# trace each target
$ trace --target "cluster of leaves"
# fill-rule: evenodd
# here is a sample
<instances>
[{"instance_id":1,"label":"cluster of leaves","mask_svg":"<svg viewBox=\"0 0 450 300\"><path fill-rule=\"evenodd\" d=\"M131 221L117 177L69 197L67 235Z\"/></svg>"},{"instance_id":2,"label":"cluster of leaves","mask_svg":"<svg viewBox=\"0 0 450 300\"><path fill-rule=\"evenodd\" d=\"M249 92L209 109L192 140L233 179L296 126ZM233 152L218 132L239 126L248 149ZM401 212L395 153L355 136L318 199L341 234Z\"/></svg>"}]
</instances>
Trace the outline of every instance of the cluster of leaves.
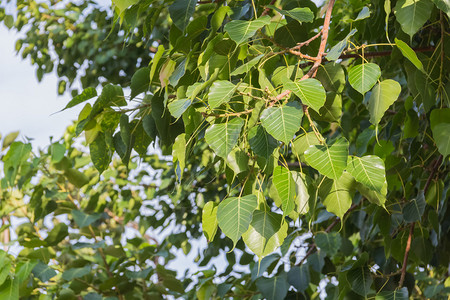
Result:
<instances>
[{"instance_id":1,"label":"cluster of leaves","mask_svg":"<svg viewBox=\"0 0 450 300\"><path fill-rule=\"evenodd\" d=\"M19 284L28 288L30 296L38 285L53 294L84 297L151 298L166 294L204 299L229 297L278 299L289 298L319 298L321 285L329 299L372 297L383 299L417 297L443 299L450 289L448 274L450 240L448 218L450 108L448 2L440 0L328 1L321 10L310 0L198 2L194 0L157 1L115 0L114 24L101 26L99 18L108 15L93 7L68 5L61 18L68 18L73 7L84 12L82 21L73 25L87 30L79 39L95 38L96 43L73 53L76 60L66 60L70 67L87 60L93 73L81 80L85 89L68 103L65 110L95 98L92 105L87 103L63 142L52 143L47 152L30 158L31 146L5 138L8 151L3 158L2 200L2 215L17 214L28 219L28 231L17 232L23 250L17 259L4 255L7 266L2 291L18 291ZM210 243L195 259L201 267L226 250L227 268L223 273L212 270L197 273L194 282L186 275L179 280L164 266L174 259L173 250L192 251L189 239L200 239L202 231ZM119 46L123 45L123 61L113 54L114 66L100 66L96 58ZM176 228L162 243L144 236L148 229L163 230L171 224ZM84 132L89 157L72 147L73 138ZM55 53L66 64L65 53L72 53L67 40L77 35L74 30ZM122 242L126 225L134 224L141 236ZM171 157L167 162L148 152L150 144ZM130 95L125 96L119 70L129 79ZM142 162L144 171L132 177L137 160ZM43 222L47 215L57 223L49 229ZM103 77L107 79L98 96L95 88ZM31 18L25 13L24 17L51 25L50 19ZM22 10L29 14L34 2L28 3ZM143 183L144 176L151 176L152 186ZM68 79L72 82L79 75L75 69ZM45 31L43 41L53 36L53 31ZM85 26L96 20L98 29ZM82 235L92 239L88 242L80 241ZM156 201L145 206L144 198ZM141 211L151 205L151 214ZM16 208L28 203L24 212ZM31 184L36 177L40 184Z\"/></svg>"}]
</instances>

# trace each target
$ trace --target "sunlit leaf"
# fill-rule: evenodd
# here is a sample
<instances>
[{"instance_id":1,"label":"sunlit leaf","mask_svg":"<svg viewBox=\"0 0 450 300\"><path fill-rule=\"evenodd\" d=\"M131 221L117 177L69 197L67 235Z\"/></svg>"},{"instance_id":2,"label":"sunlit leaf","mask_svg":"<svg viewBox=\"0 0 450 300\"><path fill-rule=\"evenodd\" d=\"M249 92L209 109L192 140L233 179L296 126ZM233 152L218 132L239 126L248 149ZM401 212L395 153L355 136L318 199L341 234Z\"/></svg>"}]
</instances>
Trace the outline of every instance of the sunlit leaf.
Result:
<instances>
[{"instance_id":1,"label":"sunlit leaf","mask_svg":"<svg viewBox=\"0 0 450 300\"><path fill-rule=\"evenodd\" d=\"M297 81L298 82L289 81L284 84L285 88L292 91L297 97L299 97L303 104L308 106L318 112L324 104L326 100L326 93L320 82L317 79L309 78L308 79Z\"/></svg>"},{"instance_id":2,"label":"sunlit leaf","mask_svg":"<svg viewBox=\"0 0 450 300\"><path fill-rule=\"evenodd\" d=\"M380 157L370 155L362 157L351 156L347 166L347 170L358 182L362 183L371 189L380 193L386 183L386 178L385 171L384 162Z\"/></svg>"},{"instance_id":3,"label":"sunlit leaf","mask_svg":"<svg viewBox=\"0 0 450 300\"><path fill-rule=\"evenodd\" d=\"M270 135L288 145L290 141L294 136L294 135L300 128L301 122L303 115L303 111L301 105L297 102L291 102L285 105L277 107L272 107L265 109L262 113L260 118L263 126Z\"/></svg>"},{"instance_id":4,"label":"sunlit leaf","mask_svg":"<svg viewBox=\"0 0 450 300\"><path fill-rule=\"evenodd\" d=\"M397 19L401 26L403 31L408 34L411 38L425 23L429 18L431 14L433 7L433 3L429 0L399 0L396 4L394 12Z\"/></svg>"},{"instance_id":5,"label":"sunlit leaf","mask_svg":"<svg viewBox=\"0 0 450 300\"><path fill-rule=\"evenodd\" d=\"M270 23L270 16L264 16L252 21L238 20L234 20L226 24L224 28L227 33L231 36L229 37L238 44L240 44L246 41L255 34L257 30L266 25Z\"/></svg>"},{"instance_id":6,"label":"sunlit leaf","mask_svg":"<svg viewBox=\"0 0 450 300\"><path fill-rule=\"evenodd\" d=\"M235 118L227 122L218 124L214 124L207 129L205 136L206 141L215 152L220 157L226 158L233 148L237 143L244 121L239 118Z\"/></svg>"},{"instance_id":7,"label":"sunlit leaf","mask_svg":"<svg viewBox=\"0 0 450 300\"><path fill-rule=\"evenodd\" d=\"M373 63L364 63L355 66L349 69L348 78L349 82L352 86L352 87L363 95L373 87L379 78L381 74L381 70L380 70L379 66Z\"/></svg>"}]
</instances>

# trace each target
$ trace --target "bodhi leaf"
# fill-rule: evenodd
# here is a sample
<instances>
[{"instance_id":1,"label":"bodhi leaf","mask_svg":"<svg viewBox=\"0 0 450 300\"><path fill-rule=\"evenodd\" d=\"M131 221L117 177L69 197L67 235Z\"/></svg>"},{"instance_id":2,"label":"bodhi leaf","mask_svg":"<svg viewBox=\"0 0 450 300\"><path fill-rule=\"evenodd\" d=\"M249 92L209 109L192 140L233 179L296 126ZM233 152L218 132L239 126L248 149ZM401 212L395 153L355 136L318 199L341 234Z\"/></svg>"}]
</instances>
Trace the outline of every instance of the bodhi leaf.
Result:
<instances>
[{"instance_id":1,"label":"bodhi leaf","mask_svg":"<svg viewBox=\"0 0 450 300\"><path fill-rule=\"evenodd\" d=\"M407 300L409 299L407 286L400 289L393 291L383 291L376 295L375 300Z\"/></svg>"},{"instance_id":2,"label":"bodhi leaf","mask_svg":"<svg viewBox=\"0 0 450 300\"><path fill-rule=\"evenodd\" d=\"M168 106L169 111L173 117L177 119L181 117L183 113L187 110L192 103L192 100L188 98L183 98L185 99L177 99L169 103Z\"/></svg>"},{"instance_id":3,"label":"bodhi leaf","mask_svg":"<svg viewBox=\"0 0 450 300\"><path fill-rule=\"evenodd\" d=\"M217 218L218 224L224 234L232 240L235 246L243 233L247 231L252 220L253 213L257 206L257 198L254 194L241 197L233 197L227 198L220 203L217 210Z\"/></svg>"},{"instance_id":4,"label":"bodhi leaf","mask_svg":"<svg viewBox=\"0 0 450 300\"><path fill-rule=\"evenodd\" d=\"M262 124L266 131L276 139L288 144L293 137L296 132L300 129L301 124L301 120L303 116L303 111L301 105L297 102L291 102L285 105L277 107L270 107L264 110L261 115L260 119Z\"/></svg>"},{"instance_id":5,"label":"bodhi leaf","mask_svg":"<svg viewBox=\"0 0 450 300\"><path fill-rule=\"evenodd\" d=\"M322 199L324 205L329 212L333 213L342 219L344 215L351 206L352 202L351 190L353 186L354 182L353 178L350 174L345 172L341 177L336 180L325 178L319 190L319 194Z\"/></svg>"},{"instance_id":6,"label":"bodhi leaf","mask_svg":"<svg viewBox=\"0 0 450 300\"><path fill-rule=\"evenodd\" d=\"M289 288L289 284L287 280L287 274L283 272L282 274L269 278L261 277L256 280L256 285L261 292L265 299L270 300L274 300L285 299Z\"/></svg>"},{"instance_id":7,"label":"bodhi leaf","mask_svg":"<svg viewBox=\"0 0 450 300\"><path fill-rule=\"evenodd\" d=\"M304 153L306 161L309 165L316 169L321 173L326 176L333 179L337 179L340 177L347 166L348 152L348 141L343 137L336 140L332 145L313 145L308 148Z\"/></svg>"},{"instance_id":8,"label":"bodhi leaf","mask_svg":"<svg viewBox=\"0 0 450 300\"><path fill-rule=\"evenodd\" d=\"M404 220L409 223L419 221L421 218L425 210L426 203L424 193L423 191L420 191L417 197L413 199L404 206L402 211Z\"/></svg>"},{"instance_id":9,"label":"bodhi leaf","mask_svg":"<svg viewBox=\"0 0 450 300\"><path fill-rule=\"evenodd\" d=\"M299 266L295 266L290 269L288 273L288 282L293 286L300 292L304 292L308 287L310 282L310 276L309 272L308 267L307 265L303 265Z\"/></svg>"},{"instance_id":10,"label":"bodhi leaf","mask_svg":"<svg viewBox=\"0 0 450 300\"><path fill-rule=\"evenodd\" d=\"M90 154L91 159L94 165L100 174L106 169L107 169L109 164L111 161L111 155L106 145L105 139L105 135L103 133L99 133L95 140L91 143L89 144Z\"/></svg>"},{"instance_id":11,"label":"bodhi leaf","mask_svg":"<svg viewBox=\"0 0 450 300\"><path fill-rule=\"evenodd\" d=\"M135 72L131 79L131 83L130 87L131 91L130 99L132 99L141 93L145 92L148 88L150 83L150 68L146 67L144 67Z\"/></svg>"},{"instance_id":12,"label":"bodhi leaf","mask_svg":"<svg viewBox=\"0 0 450 300\"><path fill-rule=\"evenodd\" d=\"M4 283L0 286L0 299L17 300L19 300L19 288L20 288L19 284L19 280L16 278L13 279L7 278Z\"/></svg>"},{"instance_id":13,"label":"bodhi leaf","mask_svg":"<svg viewBox=\"0 0 450 300\"><path fill-rule=\"evenodd\" d=\"M278 145L276 140L269 134L266 131L262 126L258 125L250 129L248 136L250 146L254 153L262 157L268 158L273 152Z\"/></svg>"},{"instance_id":14,"label":"bodhi leaf","mask_svg":"<svg viewBox=\"0 0 450 300\"><path fill-rule=\"evenodd\" d=\"M309 147L313 145L320 145L320 143L314 132L309 132L303 134L299 136L293 141L292 146L292 150L295 155L299 157L304 155L304 153L308 148Z\"/></svg>"},{"instance_id":15,"label":"bodhi leaf","mask_svg":"<svg viewBox=\"0 0 450 300\"><path fill-rule=\"evenodd\" d=\"M282 202L282 206L283 214L287 215L293 210L295 206L296 192L295 182L292 177L291 173L288 169L281 166L274 167L274 169L272 181L275 187Z\"/></svg>"},{"instance_id":16,"label":"bodhi leaf","mask_svg":"<svg viewBox=\"0 0 450 300\"><path fill-rule=\"evenodd\" d=\"M186 156L186 134L184 133L178 136L175 140L172 150L172 154L173 160L175 166L175 173L179 182L181 182L181 178L182 178L185 166Z\"/></svg>"},{"instance_id":17,"label":"bodhi leaf","mask_svg":"<svg viewBox=\"0 0 450 300\"><path fill-rule=\"evenodd\" d=\"M429 18L433 9L433 3L429 0L399 0L396 4L394 13L404 32L408 34L411 38L425 23Z\"/></svg>"},{"instance_id":18,"label":"bodhi leaf","mask_svg":"<svg viewBox=\"0 0 450 300\"><path fill-rule=\"evenodd\" d=\"M331 257L332 257L337 253L341 246L341 236L336 232L332 232L328 233L324 232L321 232L317 233L314 239L315 243L319 249L324 251L326 253Z\"/></svg>"},{"instance_id":19,"label":"bodhi leaf","mask_svg":"<svg viewBox=\"0 0 450 300\"><path fill-rule=\"evenodd\" d=\"M328 91L333 91L337 93L341 93L344 89L346 80L345 77L345 72L340 64L333 62L331 62L324 65L320 65L316 77L319 81L320 80L324 88Z\"/></svg>"},{"instance_id":20,"label":"bodhi leaf","mask_svg":"<svg viewBox=\"0 0 450 300\"><path fill-rule=\"evenodd\" d=\"M208 201L203 208L202 213L202 225L203 231L209 243L210 242L214 239L214 237L217 231L218 222L217 219L217 214L218 206L212 201Z\"/></svg>"},{"instance_id":21,"label":"bodhi leaf","mask_svg":"<svg viewBox=\"0 0 450 300\"><path fill-rule=\"evenodd\" d=\"M338 60L341 54L343 50L344 51L348 44L348 40L357 32L357 29L352 29L350 33L342 40L339 42L334 46L331 49L327 54L327 57L326 55L327 60L333 61Z\"/></svg>"},{"instance_id":22,"label":"bodhi leaf","mask_svg":"<svg viewBox=\"0 0 450 300\"><path fill-rule=\"evenodd\" d=\"M450 140L449 136L450 130L450 123L440 123L436 125L435 125L433 131L432 129L433 135L433 137L436 144L440 153L446 158L450 153Z\"/></svg>"},{"instance_id":23,"label":"bodhi leaf","mask_svg":"<svg viewBox=\"0 0 450 300\"><path fill-rule=\"evenodd\" d=\"M312 22L314 19L314 15L310 9L305 7L301 8L300 7L292 9L293 10L284 10L280 9L275 6L271 5L267 5L268 8L271 8L275 10L281 14L296 20L300 22L300 23L305 22Z\"/></svg>"},{"instance_id":24,"label":"bodhi leaf","mask_svg":"<svg viewBox=\"0 0 450 300\"><path fill-rule=\"evenodd\" d=\"M352 290L353 290L360 295L366 298L368 294L372 292L370 288L373 282L373 280L370 272L368 268L366 267L358 267L353 269L348 272L347 277L348 280L351 285Z\"/></svg>"},{"instance_id":25,"label":"bodhi leaf","mask_svg":"<svg viewBox=\"0 0 450 300\"><path fill-rule=\"evenodd\" d=\"M293 179L295 183L296 194L295 203L295 212L299 214L306 214L309 210L309 196L307 186L305 180L305 175L302 173L294 171L290 171Z\"/></svg>"},{"instance_id":26,"label":"bodhi leaf","mask_svg":"<svg viewBox=\"0 0 450 300\"><path fill-rule=\"evenodd\" d=\"M238 20L234 20L226 24L224 28L229 35L231 39L237 43L238 45L246 41L255 34L257 30L266 25L270 23L270 16L264 16L252 21Z\"/></svg>"},{"instance_id":27,"label":"bodhi leaf","mask_svg":"<svg viewBox=\"0 0 450 300\"><path fill-rule=\"evenodd\" d=\"M225 80L220 80L214 82L211 87L208 96L208 102L211 108L216 108L220 106L221 104L226 103L230 100L236 89L236 86L230 82Z\"/></svg>"},{"instance_id":28,"label":"bodhi leaf","mask_svg":"<svg viewBox=\"0 0 450 300\"><path fill-rule=\"evenodd\" d=\"M350 69L348 74L348 78L349 82L353 88L363 95L373 87L379 78L381 74L381 70L380 70L379 66L373 63L365 63L354 66Z\"/></svg>"},{"instance_id":29,"label":"bodhi leaf","mask_svg":"<svg viewBox=\"0 0 450 300\"><path fill-rule=\"evenodd\" d=\"M64 107L62 111L75 106L79 104L96 96L97 96L97 92L96 92L95 88L91 87L87 87L89 88L84 89L82 93L76 96Z\"/></svg>"},{"instance_id":30,"label":"bodhi leaf","mask_svg":"<svg viewBox=\"0 0 450 300\"><path fill-rule=\"evenodd\" d=\"M43 282L46 282L52 278L57 275L56 271L46 264L40 261L35 265L35 266L32 271L33 275L39 279Z\"/></svg>"},{"instance_id":31,"label":"bodhi leaf","mask_svg":"<svg viewBox=\"0 0 450 300\"><path fill-rule=\"evenodd\" d=\"M75 222L80 228L85 227L90 225L94 222L101 218L101 214L99 213L92 214L90 215L86 214L81 211L77 210L72 210L71 213L73 218Z\"/></svg>"},{"instance_id":32,"label":"bodhi leaf","mask_svg":"<svg viewBox=\"0 0 450 300\"><path fill-rule=\"evenodd\" d=\"M407 44L401 40L395 38L395 43L396 45L400 50L404 57L405 57L412 63L413 63L415 67L423 72L425 72L422 62L419 60L416 54L413 49L410 48L408 44Z\"/></svg>"},{"instance_id":33,"label":"bodhi leaf","mask_svg":"<svg viewBox=\"0 0 450 300\"><path fill-rule=\"evenodd\" d=\"M206 141L219 157L226 158L237 143L244 121L239 118L234 118L234 119L225 123L218 124L214 124L207 129L205 135Z\"/></svg>"},{"instance_id":34,"label":"bodhi leaf","mask_svg":"<svg viewBox=\"0 0 450 300\"><path fill-rule=\"evenodd\" d=\"M267 255L275 251L283 242L287 235L287 231L288 227L287 222L283 222L281 215L270 211L254 210L253 217L249 229L242 236L245 243L258 257L260 260Z\"/></svg>"},{"instance_id":35,"label":"bodhi leaf","mask_svg":"<svg viewBox=\"0 0 450 300\"><path fill-rule=\"evenodd\" d=\"M174 23L181 31L185 30L191 18L195 11L195 7L198 1L195 0L175 0L169 8L170 17Z\"/></svg>"},{"instance_id":36,"label":"bodhi leaf","mask_svg":"<svg viewBox=\"0 0 450 300\"><path fill-rule=\"evenodd\" d=\"M361 158L355 156L351 156L347 166L347 171L359 182L365 185L372 190L381 193L384 185L386 184L385 168L383 160L377 156L368 155Z\"/></svg>"},{"instance_id":37,"label":"bodhi leaf","mask_svg":"<svg viewBox=\"0 0 450 300\"><path fill-rule=\"evenodd\" d=\"M295 95L301 99L302 103L312 108L316 111L319 112L320 109L324 104L326 100L326 93L321 83L317 79L309 78L307 79L298 81L298 82L289 81L285 82L284 87L287 89L292 91Z\"/></svg>"},{"instance_id":38,"label":"bodhi leaf","mask_svg":"<svg viewBox=\"0 0 450 300\"><path fill-rule=\"evenodd\" d=\"M401 91L401 87L399 83L393 80L388 79L383 81L379 83L373 88L372 93L369 99L368 106L369 111L370 115L370 122L375 125L378 125L385 112L397 99Z\"/></svg>"},{"instance_id":39,"label":"bodhi leaf","mask_svg":"<svg viewBox=\"0 0 450 300\"><path fill-rule=\"evenodd\" d=\"M252 67L256 65L264 55L262 54L261 54L252 59L246 63L240 66L230 73L231 76L237 76L235 75L245 74L251 71Z\"/></svg>"}]
</instances>

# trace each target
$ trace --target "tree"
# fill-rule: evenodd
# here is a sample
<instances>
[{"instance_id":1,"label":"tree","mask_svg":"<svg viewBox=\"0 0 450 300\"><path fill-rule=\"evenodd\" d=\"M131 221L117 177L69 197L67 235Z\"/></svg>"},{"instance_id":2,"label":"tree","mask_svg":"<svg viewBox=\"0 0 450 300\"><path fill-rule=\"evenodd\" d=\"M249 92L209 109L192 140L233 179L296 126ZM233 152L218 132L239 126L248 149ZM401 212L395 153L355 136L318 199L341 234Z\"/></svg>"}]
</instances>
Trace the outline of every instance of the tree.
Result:
<instances>
[{"instance_id":1,"label":"tree","mask_svg":"<svg viewBox=\"0 0 450 300\"><path fill-rule=\"evenodd\" d=\"M18 41L16 50L36 64L38 80L55 68L60 79L59 92L64 94L68 82L73 98L64 109L85 103L77 122L69 127L64 137L35 154L30 144L15 141L16 133L3 138L3 177L1 181L2 241L19 243L23 249L17 257L1 251L0 294L4 299L58 297L62 299L157 299L171 295L185 298L308 299L326 295L327 299L375 298L380 299L428 298L445 299L449 292L449 208L448 204L450 135L448 0L327 1L319 6L308 0L254 1L176 1L114 0L113 11L105 11L91 2L17 1L17 16L5 15L3 3L0 18L6 26L25 32L26 37ZM193 252L192 241L206 237L209 244L199 251L196 262L201 272L178 274L168 267L180 249L185 253ZM219 271L210 264L221 255L226 258L226 270ZM17 240L9 239L13 218L20 218L21 226L15 226ZM76 143L84 132L83 147ZM74 84L80 79L82 88L79 92ZM124 231L130 227L136 231L133 236Z\"/></svg>"}]
</instances>

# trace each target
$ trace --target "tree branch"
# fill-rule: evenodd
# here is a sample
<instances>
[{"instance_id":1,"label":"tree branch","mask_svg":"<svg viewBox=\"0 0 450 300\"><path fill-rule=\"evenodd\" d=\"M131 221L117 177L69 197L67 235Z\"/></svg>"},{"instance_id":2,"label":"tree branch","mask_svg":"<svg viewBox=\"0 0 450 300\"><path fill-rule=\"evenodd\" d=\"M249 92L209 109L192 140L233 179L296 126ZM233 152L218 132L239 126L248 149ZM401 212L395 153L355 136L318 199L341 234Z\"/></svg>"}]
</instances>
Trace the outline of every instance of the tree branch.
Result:
<instances>
[{"instance_id":1,"label":"tree branch","mask_svg":"<svg viewBox=\"0 0 450 300\"><path fill-rule=\"evenodd\" d=\"M415 226L415 222L411 222L410 229L404 255L402 268L401 271L401 275L399 283L399 287L400 289L403 285L405 279L407 266L408 259L411 245L412 238L414 231ZM435 175L438 168L441 163L442 163L443 157L441 154L438 159L435 162L432 169L430 174L424 187L424 193L426 193L430 185L431 181Z\"/></svg>"}]
</instances>

